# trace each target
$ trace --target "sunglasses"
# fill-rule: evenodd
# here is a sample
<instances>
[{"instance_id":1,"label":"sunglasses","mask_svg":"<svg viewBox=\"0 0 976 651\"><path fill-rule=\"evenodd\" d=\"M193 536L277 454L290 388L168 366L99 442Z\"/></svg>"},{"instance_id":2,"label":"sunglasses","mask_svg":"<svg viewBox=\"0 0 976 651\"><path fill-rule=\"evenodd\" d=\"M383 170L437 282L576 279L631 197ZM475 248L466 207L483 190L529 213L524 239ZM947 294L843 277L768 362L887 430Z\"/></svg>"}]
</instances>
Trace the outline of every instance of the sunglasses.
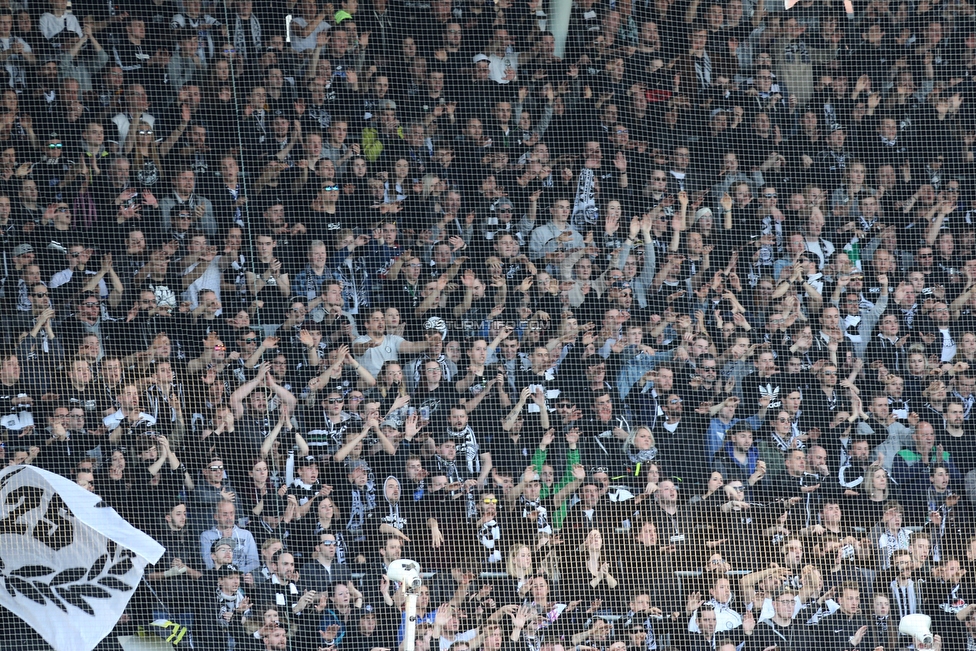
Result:
<instances>
[{"instance_id":1,"label":"sunglasses","mask_svg":"<svg viewBox=\"0 0 976 651\"><path fill-rule=\"evenodd\" d=\"M777 198L777 193L764 193L763 197L764 196L766 198Z\"/></svg>"},{"instance_id":2,"label":"sunglasses","mask_svg":"<svg viewBox=\"0 0 976 651\"><path fill-rule=\"evenodd\" d=\"M209 466L209 470L214 471L222 471L225 467L221 465L219 466Z\"/></svg>"},{"instance_id":3,"label":"sunglasses","mask_svg":"<svg viewBox=\"0 0 976 651\"><path fill-rule=\"evenodd\" d=\"M491 497L493 498L484 498L483 501L484 504L497 504L499 499Z\"/></svg>"},{"instance_id":4,"label":"sunglasses","mask_svg":"<svg viewBox=\"0 0 976 651\"><path fill-rule=\"evenodd\" d=\"M335 185L329 185L323 187L323 190L328 191L337 191L339 190L339 186Z\"/></svg>"},{"instance_id":5,"label":"sunglasses","mask_svg":"<svg viewBox=\"0 0 976 651\"><path fill-rule=\"evenodd\" d=\"M336 546L337 542L333 540L322 540L324 541L320 541L320 545L325 546Z\"/></svg>"},{"instance_id":6,"label":"sunglasses","mask_svg":"<svg viewBox=\"0 0 976 651\"><path fill-rule=\"evenodd\" d=\"M345 401L341 398L331 398L327 400L328 404L340 404L344 402Z\"/></svg>"},{"instance_id":7,"label":"sunglasses","mask_svg":"<svg viewBox=\"0 0 976 651\"><path fill-rule=\"evenodd\" d=\"M63 147L62 143L52 143L54 144L49 144L48 147L52 149L60 149Z\"/></svg>"},{"instance_id":8,"label":"sunglasses","mask_svg":"<svg viewBox=\"0 0 976 651\"><path fill-rule=\"evenodd\" d=\"M213 350L217 352L221 352L226 351L226 346L224 345L214 345Z\"/></svg>"}]
</instances>

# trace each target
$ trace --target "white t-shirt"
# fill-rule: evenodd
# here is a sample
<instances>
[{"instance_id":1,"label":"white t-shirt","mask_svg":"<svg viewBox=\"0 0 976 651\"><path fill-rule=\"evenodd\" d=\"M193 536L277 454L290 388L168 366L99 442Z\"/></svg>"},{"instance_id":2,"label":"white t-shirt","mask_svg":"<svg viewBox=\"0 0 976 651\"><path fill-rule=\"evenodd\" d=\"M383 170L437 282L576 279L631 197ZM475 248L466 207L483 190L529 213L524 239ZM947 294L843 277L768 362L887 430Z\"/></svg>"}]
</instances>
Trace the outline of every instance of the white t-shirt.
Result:
<instances>
[{"instance_id":1,"label":"white t-shirt","mask_svg":"<svg viewBox=\"0 0 976 651\"><path fill-rule=\"evenodd\" d=\"M385 335L380 345L367 349L365 353L361 356L356 358L359 363L363 366L376 378L384 362L389 361L397 361L399 348L406 341L402 337L395 335ZM362 343L368 343L373 340L367 335L363 335L354 340L353 344Z\"/></svg>"},{"instance_id":2,"label":"white t-shirt","mask_svg":"<svg viewBox=\"0 0 976 651\"><path fill-rule=\"evenodd\" d=\"M192 283L189 286L183 295L183 300L188 301L191 305L191 309L195 309L199 306L198 299L200 291L205 290L211 290L215 292L218 300L220 300L221 271L219 265L219 260L221 256L217 256L209 263L205 263L201 261L193 264L187 269L187 273L193 271L201 264L208 264L207 269Z\"/></svg>"},{"instance_id":3,"label":"white t-shirt","mask_svg":"<svg viewBox=\"0 0 976 651\"><path fill-rule=\"evenodd\" d=\"M942 344L941 361L944 363L951 362L956 354L957 347L955 342L953 339L949 328L939 328L939 333L942 340Z\"/></svg>"},{"instance_id":4,"label":"white t-shirt","mask_svg":"<svg viewBox=\"0 0 976 651\"><path fill-rule=\"evenodd\" d=\"M439 640L439 645L440 651L447 651L454 644L458 642L468 643L476 637L477 637L477 629L473 629L465 632L458 632L452 641L442 636Z\"/></svg>"}]
</instances>

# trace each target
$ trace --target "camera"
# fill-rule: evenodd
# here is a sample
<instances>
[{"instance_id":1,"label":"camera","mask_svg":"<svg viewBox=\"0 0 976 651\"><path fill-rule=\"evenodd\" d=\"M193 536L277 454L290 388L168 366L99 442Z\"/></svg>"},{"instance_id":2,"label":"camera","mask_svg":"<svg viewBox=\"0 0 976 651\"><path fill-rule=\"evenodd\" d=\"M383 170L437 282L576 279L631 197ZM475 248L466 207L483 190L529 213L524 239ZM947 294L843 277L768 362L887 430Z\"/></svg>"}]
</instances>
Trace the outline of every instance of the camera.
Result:
<instances>
[{"instance_id":1,"label":"camera","mask_svg":"<svg viewBox=\"0 0 976 651\"><path fill-rule=\"evenodd\" d=\"M412 590L417 590L422 584L420 565L414 561L406 559L402 559L394 562L388 568L387 575L390 580L404 583L406 588Z\"/></svg>"}]
</instances>

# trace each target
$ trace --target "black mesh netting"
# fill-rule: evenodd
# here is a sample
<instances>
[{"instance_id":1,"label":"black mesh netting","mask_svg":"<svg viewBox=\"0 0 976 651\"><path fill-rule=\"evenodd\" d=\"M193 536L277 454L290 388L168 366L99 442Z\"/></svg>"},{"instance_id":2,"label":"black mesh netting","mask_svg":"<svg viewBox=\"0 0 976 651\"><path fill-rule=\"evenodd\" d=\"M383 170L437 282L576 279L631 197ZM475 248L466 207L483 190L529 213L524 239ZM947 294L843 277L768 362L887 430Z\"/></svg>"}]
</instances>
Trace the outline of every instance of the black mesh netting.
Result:
<instances>
[{"instance_id":1,"label":"black mesh netting","mask_svg":"<svg viewBox=\"0 0 976 651\"><path fill-rule=\"evenodd\" d=\"M734 0L342 0L3 0L0 4L0 256L0 456L8 466L34 466L68 478L59 490L25 485L32 468L10 468L0 480L0 625L10 649L88 649L83 635L56 644L53 629L102 631L101 649L406 651L405 589L388 566L401 557L421 566L416 647L420 651L729 651L976 650L976 394L976 5L958 0ZM78 516L82 497L114 511L166 548L150 565L122 539L99 539ZM935 640L897 634L918 613L929 616Z\"/></svg>"}]
</instances>

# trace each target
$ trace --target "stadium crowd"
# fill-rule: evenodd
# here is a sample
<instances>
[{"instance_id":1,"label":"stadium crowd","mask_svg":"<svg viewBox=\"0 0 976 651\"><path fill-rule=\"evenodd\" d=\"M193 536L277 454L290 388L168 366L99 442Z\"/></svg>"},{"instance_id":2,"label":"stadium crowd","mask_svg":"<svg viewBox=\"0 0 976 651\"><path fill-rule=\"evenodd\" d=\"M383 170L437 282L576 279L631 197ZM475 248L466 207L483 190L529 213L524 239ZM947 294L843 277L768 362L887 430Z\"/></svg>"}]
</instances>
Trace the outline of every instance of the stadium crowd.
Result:
<instances>
[{"instance_id":1,"label":"stadium crowd","mask_svg":"<svg viewBox=\"0 0 976 651\"><path fill-rule=\"evenodd\" d=\"M419 595L416 648L422 651L888 650L919 648L897 633L902 616L928 614L941 651L976 650L976 148L976 8L965 0L854 0L850 16L840 1L802 0L788 11L774 0L576 0L566 30L542 0L225 0L1 0L0 5L0 231L1 247L0 455L5 465L30 464L70 477L166 547L115 628L206 650L387 651L403 645L405 589L386 574L393 560L415 558L427 574Z\"/></svg>"}]
</instances>

